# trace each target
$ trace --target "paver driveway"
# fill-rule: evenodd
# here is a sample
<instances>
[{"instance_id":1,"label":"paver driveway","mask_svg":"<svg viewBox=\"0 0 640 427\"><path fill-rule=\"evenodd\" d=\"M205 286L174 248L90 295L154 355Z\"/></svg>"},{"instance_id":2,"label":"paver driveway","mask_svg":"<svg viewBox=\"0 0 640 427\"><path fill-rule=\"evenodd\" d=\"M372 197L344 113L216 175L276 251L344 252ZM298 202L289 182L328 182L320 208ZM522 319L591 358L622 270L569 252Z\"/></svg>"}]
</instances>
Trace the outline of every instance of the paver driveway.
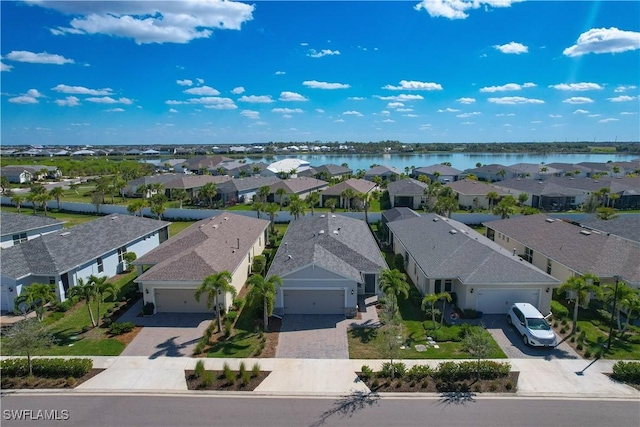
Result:
<instances>
[{"instance_id":1,"label":"paver driveway","mask_svg":"<svg viewBox=\"0 0 640 427\"><path fill-rule=\"evenodd\" d=\"M286 315L283 319L279 336L276 357L279 358L339 359L348 359L347 320L342 315Z\"/></svg>"}]
</instances>

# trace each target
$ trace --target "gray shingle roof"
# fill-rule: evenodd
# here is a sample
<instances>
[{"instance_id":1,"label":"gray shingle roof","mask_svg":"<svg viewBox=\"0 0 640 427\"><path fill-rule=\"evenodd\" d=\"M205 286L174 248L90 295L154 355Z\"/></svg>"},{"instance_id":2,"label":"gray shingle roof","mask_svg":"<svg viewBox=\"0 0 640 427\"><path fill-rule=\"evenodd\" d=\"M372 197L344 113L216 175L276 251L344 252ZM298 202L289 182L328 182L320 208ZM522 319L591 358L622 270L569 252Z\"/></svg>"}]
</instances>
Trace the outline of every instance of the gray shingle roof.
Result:
<instances>
[{"instance_id":1,"label":"gray shingle roof","mask_svg":"<svg viewBox=\"0 0 640 427\"><path fill-rule=\"evenodd\" d=\"M601 220L594 217L580 222L581 226L607 234L618 236L637 243L640 243L640 216L632 214L630 215L623 215L617 218L609 220Z\"/></svg>"},{"instance_id":2,"label":"gray shingle roof","mask_svg":"<svg viewBox=\"0 0 640 427\"><path fill-rule=\"evenodd\" d=\"M6 212L0 212L0 235L4 236L24 232L37 230L41 228L49 227L55 225L60 225L61 229L64 222L51 217L38 215L38 216Z\"/></svg>"},{"instance_id":3,"label":"gray shingle roof","mask_svg":"<svg viewBox=\"0 0 640 427\"><path fill-rule=\"evenodd\" d=\"M601 277L612 277L620 274L625 280L635 283L640 283L640 248L632 243L613 237L595 233L589 235L581 234L582 228L560 220L547 221L548 217L541 214L537 215L514 217L509 219L486 222L486 226L504 234L530 248L565 265L581 274L593 273Z\"/></svg>"},{"instance_id":4,"label":"gray shingle roof","mask_svg":"<svg viewBox=\"0 0 640 427\"><path fill-rule=\"evenodd\" d=\"M427 184L419 181L412 178L407 178L392 182L387 185L387 189L390 195L397 196L406 196L423 195L424 191L427 187Z\"/></svg>"},{"instance_id":5,"label":"gray shingle roof","mask_svg":"<svg viewBox=\"0 0 640 427\"><path fill-rule=\"evenodd\" d=\"M263 186L267 185L269 186L282 180L280 178L273 176L269 177L257 176L251 176L253 177L239 178L230 180L218 185L218 193L229 193L257 189Z\"/></svg>"},{"instance_id":6,"label":"gray shingle roof","mask_svg":"<svg viewBox=\"0 0 640 427\"><path fill-rule=\"evenodd\" d=\"M190 170L197 170L203 168L214 168L218 166L222 162L227 161L231 161L232 159L228 157L219 155L215 155L213 156L197 156L190 158L185 162Z\"/></svg>"},{"instance_id":7,"label":"gray shingle roof","mask_svg":"<svg viewBox=\"0 0 640 427\"><path fill-rule=\"evenodd\" d=\"M291 222L284 237L268 272L268 276L278 275L282 277L305 266L312 264L332 271L359 282L363 281L360 272L377 272L387 267L376 242L367 225L363 221L340 215L329 215L306 216Z\"/></svg>"},{"instance_id":8,"label":"gray shingle roof","mask_svg":"<svg viewBox=\"0 0 640 427\"><path fill-rule=\"evenodd\" d=\"M294 178L291 178L277 182L271 186L271 192L273 193L280 188L284 188L289 193L296 194L321 189L327 186L328 182L309 177L298 177Z\"/></svg>"},{"instance_id":9,"label":"gray shingle roof","mask_svg":"<svg viewBox=\"0 0 640 427\"><path fill-rule=\"evenodd\" d=\"M383 221L388 223L394 221L407 219L409 218L420 217L421 215L413 210L407 207L396 207L398 208L393 208L383 212L382 215Z\"/></svg>"},{"instance_id":10,"label":"gray shingle roof","mask_svg":"<svg viewBox=\"0 0 640 427\"><path fill-rule=\"evenodd\" d=\"M227 176L198 175L184 175L180 174L179 177L165 183L164 186L168 189L184 189L199 188L208 183L214 183L217 187L222 183L230 180L231 178Z\"/></svg>"},{"instance_id":11,"label":"gray shingle roof","mask_svg":"<svg viewBox=\"0 0 640 427\"><path fill-rule=\"evenodd\" d=\"M316 173L327 172L330 176L349 174L353 173L353 170L343 166L334 164L327 164L315 167Z\"/></svg>"},{"instance_id":12,"label":"gray shingle roof","mask_svg":"<svg viewBox=\"0 0 640 427\"><path fill-rule=\"evenodd\" d=\"M398 169L394 167L382 166L375 166L365 172L365 176L371 176L386 175L393 174L400 175L401 171Z\"/></svg>"},{"instance_id":13,"label":"gray shingle roof","mask_svg":"<svg viewBox=\"0 0 640 427\"><path fill-rule=\"evenodd\" d=\"M509 193L485 181L478 181L466 179L445 184L446 187L450 187L456 193L464 195L470 195L485 196L490 192L495 192L499 195L508 195Z\"/></svg>"},{"instance_id":14,"label":"gray shingle roof","mask_svg":"<svg viewBox=\"0 0 640 427\"><path fill-rule=\"evenodd\" d=\"M437 164L424 167L416 168L415 171L420 173L433 175L436 172L440 173L440 175L454 176L462 173L462 171L447 165L440 164Z\"/></svg>"},{"instance_id":15,"label":"gray shingle roof","mask_svg":"<svg viewBox=\"0 0 640 427\"><path fill-rule=\"evenodd\" d=\"M357 192L364 193L368 193L376 187L375 183L362 179L351 178L347 180L334 185L327 188L321 193L324 195L340 195L345 190L349 188Z\"/></svg>"},{"instance_id":16,"label":"gray shingle roof","mask_svg":"<svg viewBox=\"0 0 640 427\"><path fill-rule=\"evenodd\" d=\"M29 274L54 276L65 272L80 265L93 260L115 249L123 247L141 237L145 236L168 226L170 222L126 215L112 214L107 216L66 229L60 232L51 233L3 250L2 255L2 272L9 277L18 278Z\"/></svg>"},{"instance_id":17,"label":"gray shingle roof","mask_svg":"<svg viewBox=\"0 0 640 427\"><path fill-rule=\"evenodd\" d=\"M465 284L490 284L494 285L525 284L558 284L557 280L528 263L461 223L432 213L421 217L392 222L388 224L390 230L402 243L428 278L457 278Z\"/></svg>"},{"instance_id":18,"label":"gray shingle roof","mask_svg":"<svg viewBox=\"0 0 640 427\"><path fill-rule=\"evenodd\" d=\"M511 179L494 183L494 185L501 188L506 188L526 192L537 195L542 195L552 197L559 197L566 196L568 197L581 195L585 193L578 189L568 187L557 183L553 180L549 180L541 181L529 179Z\"/></svg>"},{"instance_id":19,"label":"gray shingle roof","mask_svg":"<svg viewBox=\"0 0 640 427\"><path fill-rule=\"evenodd\" d=\"M269 225L269 221L226 212L217 216L196 222L178 235L166 241L158 247L136 260L135 264L145 265L154 264L151 268L141 275L136 281L201 281L209 275L226 270L233 273L246 256L248 252Z\"/></svg>"},{"instance_id":20,"label":"gray shingle roof","mask_svg":"<svg viewBox=\"0 0 640 427\"><path fill-rule=\"evenodd\" d=\"M468 169L465 171L472 173L480 173L497 174L501 170L505 170L506 174L516 172L509 167L510 166L506 166L499 164L491 164L487 165L483 165L479 167L475 168Z\"/></svg>"}]
</instances>

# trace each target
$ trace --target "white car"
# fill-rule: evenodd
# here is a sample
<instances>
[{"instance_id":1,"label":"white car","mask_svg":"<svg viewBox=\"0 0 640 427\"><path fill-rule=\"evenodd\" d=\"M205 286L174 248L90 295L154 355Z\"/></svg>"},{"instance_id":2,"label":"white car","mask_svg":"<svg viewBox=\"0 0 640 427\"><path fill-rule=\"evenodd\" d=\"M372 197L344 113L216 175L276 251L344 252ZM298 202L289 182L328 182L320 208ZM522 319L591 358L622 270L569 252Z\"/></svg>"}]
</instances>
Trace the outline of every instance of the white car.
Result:
<instances>
[{"instance_id":1,"label":"white car","mask_svg":"<svg viewBox=\"0 0 640 427\"><path fill-rule=\"evenodd\" d=\"M507 321L510 325L514 326L523 339L525 345L548 347L555 347L557 344L557 337L543 315L532 305L528 303L515 303L509 309L507 315Z\"/></svg>"}]
</instances>

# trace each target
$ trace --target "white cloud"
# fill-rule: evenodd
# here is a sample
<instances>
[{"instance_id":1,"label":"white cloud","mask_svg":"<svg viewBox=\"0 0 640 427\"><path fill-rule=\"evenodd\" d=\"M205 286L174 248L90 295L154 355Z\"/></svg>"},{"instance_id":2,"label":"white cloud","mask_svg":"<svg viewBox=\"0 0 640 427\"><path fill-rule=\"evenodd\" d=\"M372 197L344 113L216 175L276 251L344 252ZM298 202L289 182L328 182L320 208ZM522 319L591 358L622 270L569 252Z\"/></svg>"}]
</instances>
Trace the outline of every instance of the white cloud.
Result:
<instances>
[{"instance_id":1,"label":"white cloud","mask_svg":"<svg viewBox=\"0 0 640 427\"><path fill-rule=\"evenodd\" d=\"M468 122L463 122L460 124L465 125L471 125L475 124L475 122L467 121Z\"/></svg>"},{"instance_id":2,"label":"white cloud","mask_svg":"<svg viewBox=\"0 0 640 427\"><path fill-rule=\"evenodd\" d=\"M395 120L391 119L387 119L383 120L383 123L395 123Z\"/></svg>"},{"instance_id":3,"label":"white cloud","mask_svg":"<svg viewBox=\"0 0 640 427\"><path fill-rule=\"evenodd\" d=\"M624 115L636 115L639 113L637 112L630 112L624 111L626 112L622 112L619 114Z\"/></svg>"},{"instance_id":4,"label":"white cloud","mask_svg":"<svg viewBox=\"0 0 640 427\"><path fill-rule=\"evenodd\" d=\"M329 49L325 49L318 51L314 49L310 49L308 53L307 52L307 56L314 58L320 58L326 56L341 55L340 51L337 50L333 51Z\"/></svg>"},{"instance_id":5,"label":"white cloud","mask_svg":"<svg viewBox=\"0 0 640 427\"><path fill-rule=\"evenodd\" d=\"M592 53L598 54L607 53L619 53L633 50L640 49L640 32L624 31L614 27L609 28L595 28L581 34L578 39L575 45L569 47L563 50L563 54L570 57L574 57Z\"/></svg>"},{"instance_id":6,"label":"white cloud","mask_svg":"<svg viewBox=\"0 0 640 427\"><path fill-rule=\"evenodd\" d=\"M629 90L632 90L637 89L637 86L633 85L619 85L614 91L614 92L619 93L625 92Z\"/></svg>"},{"instance_id":7,"label":"white cloud","mask_svg":"<svg viewBox=\"0 0 640 427\"><path fill-rule=\"evenodd\" d=\"M264 95L260 96L252 95L246 96L246 95L241 97L237 100L240 102L255 103L270 103L275 102L271 97L270 95Z\"/></svg>"},{"instance_id":8,"label":"white cloud","mask_svg":"<svg viewBox=\"0 0 640 427\"><path fill-rule=\"evenodd\" d=\"M497 117L512 117L517 115L514 113L499 113L494 115Z\"/></svg>"},{"instance_id":9,"label":"white cloud","mask_svg":"<svg viewBox=\"0 0 640 427\"><path fill-rule=\"evenodd\" d=\"M530 122L532 124L539 124L543 122L539 120L535 120Z\"/></svg>"},{"instance_id":10,"label":"white cloud","mask_svg":"<svg viewBox=\"0 0 640 427\"><path fill-rule=\"evenodd\" d=\"M187 43L194 39L209 38L215 30L227 29L240 30L243 23L253 18L254 6L234 1L204 1L182 2L152 1L128 2L68 2L49 1L35 3L41 6L55 9L72 16L69 27L58 27L50 30L54 35L73 34L101 34L134 39L137 44L154 43Z\"/></svg>"},{"instance_id":11,"label":"white cloud","mask_svg":"<svg viewBox=\"0 0 640 427\"><path fill-rule=\"evenodd\" d=\"M350 84L336 83L322 82L314 80L309 81L303 81L303 85L310 88L319 89L326 89L330 90L337 89L345 89L350 87Z\"/></svg>"},{"instance_id":12,"label":"white cloud","mask_svg":"<svg viewBox=\"0 0 640 427\"><path fill-rule=\"evenodd\" d=\"M107 104L112 104L119 103L127 105L129 105L133 103L133 101L127 98L123 97L119 98L120 99L115 99L108 96L104 96L106 97L94 97L86 98L86 101L94 103Z\"/></svg>"},{"instance_id":13,"label":"white cloud","mask_svg":"<svg viewBox=\"0 0 640 427\"><path fill-rule=\"evenodd\" d=\"M244 110L240 112L240 115L247 118L256 120L260 118L260 114L258 111L250 110Z\"/></svg>"},{"instance_id":14,"label":"white cloud","mask_svg":"<svg viewBox=\"0 0 640 427\"><path fill-rule=\"evenodd\" d=\"M106 112L124 112L125 110L121 108L113 108L104 110Z\"/></svg>"},{"instance_id":15,"label":"white cloud","mask_svg":"<svg viewBox=\"0 0 640 427\"><path fill-rule=\"evenodd\" d=\"M346 111L341 114L346 115L352 115L360 117L364 116L360 113L360 112L352 110L353 111Z\"/></svg>"},{"instance_id":16,"label":"white cloud","mask_svg":"<svg viewBox=\"0 0 640 427\"><path fill-rule=\"evenodd\" d=\"M315 110L316 112L321 114L326 112L324 111L326 110L320 109L319 108Z\"/></svg>"},{"instance_id":17,"label":"white cloud","mask_svg":"<svg viewBox=\"0 0 640 427\"><path fill-rule=\"evenodd\" d=\"M212 109L218 109L222 110L231 109L236 109L237 107L232 99L225 97L207 96L209 97L191 98L186 103L193 104L200 104L205 106L205 108Z\"/></svg>"},{"instance_id":18,"label":"white cloud","mask_svg":"<svg viewBox=\"0 0 640 427\"><path fill-rule=\"evenodd\" d=\"M516 83L510 83L500 86L496 86L484 87L480 89L480 93L490 93L508 91L519 91L523 89L523 88L527 88L536 87L536 84L528 82L521 85Z\"/></svg>"},{"instance_id":19,"label":"white cloud","mask_svg":"<svg viewBox=\"0 0 640 427\"><path fill-rule=\"evenodd\" d=\"M592 103L595 101L590 98L586 97L572 97L562 101L563 103L574 104L583 104Z\"/></svg>"},{"instance_id":20,"label":"white cloud","mask_svg":"<svg viewBox=\"0 0 640 427\"><path fill-rule=\"evenodd\" d=\"M241 86L237 87L236 87L230 92L233 94L237 94L235 95L241 94L245 92L245 88Z\"/></svg>"},{"instance_id":21,"label":"white cloud","mask_svg":"<svg viewBox=\"0 0 640 427\"><path fill-rule=\"evenodd\" d=\"M205 81L204 79L200 78L196 78L196 79L198 83L198 84L203 85Z\"/></svg>"},{"instance_id":22,"label":"white cloud","mask_svg":"<svg viewBox=\"0 0 640 427\"><path fill-rule=\"evenodd\" d=\"M176 80L176 83L181 86L192 86L193 84L192 80L186 79L182 80Z\"/></svg>"},{"instance_id":23,"label":"white cloud","mask_svg":"<svg viewBox=\"0 0 640 427\"><path fill-rule=\"evenodd\" d=\"M589 114L588 117L593 118L602 116L602 114Z\"/></svg>"},{"instance_id":24,"label":"white cloud","mask_svg":"<svg viewBox=\"0 0 640 427\"><path fill-rule=\"evenodd\" d=\"M414 6L414 9L419 11L423 9L432 17L442 17L450 19L464 19L468 17L467 10L472 9L477 9L481 7L488 9L492 7L498 8L503 7L509 7L514 3L524 0L476 0L472 1L460 0L421 0L421 2Z\"/></svg>"},{"instance_id":25,"label":"white cloud","mask_svg":"<svg viewBox=\"0 0 640 427\"><path fill-rule=\"evenodd\" d=\"M419 115L415 114L406 114L404 115L405 117L414 118L419 117Z\"/></svg>"},{"instance_id":26,"label":"white cloud","mask_svg":"<svg viewBox=\"0 0 640 427\"><path fill-rule=\"evenodd\" d=\"M59 106L65 106L72 107L80 105L79 99L77 97L73 96L68 96L64 99L59 99L54 102Z\"/></svg>"},{"instance_id":27,"label":"white cloud","mask_svg":"<svg viewBox=\"0 0 640 427\"><path fill-rule=\"evenodd\" d=\"M574 111L573 114L588 114L589 112L589 111L582 109L578 109Z\"/></svg>"},{"instance_id":28,"label":"white cloud","mask_svg":"<svg viewBox=\"0 0 640 427\"><path fill-rule=\"evenodd\" d=\"M288 102L291 101L308 101L308 98L307 98L302 95L298 93L287 91L283 91L280 95L279 100Z\"/></svg>"},{"instance_id":29,"label":"white cloud","mask_svg":"<svg viewBox=\"0 0 640 427\"><path fill-rule=\"evenodd\" d=\"M172 108L168 110L170 111L168 112L173 113L179 113L179 111L173 108Z\"/></svg>"},{"instance_id":30,"label":"white cloud","mask_svg":"<svg viewBox=\"0 0 640 427\"><path fill-rule=\"evenodd\" d=\"M367 99L365 97L361 97L355 96L357 97L350 97L346 98L349 100L353 100L358 101Z\"/></svg>"},{"instance_id":31,"label":"white cloud","mask_svg":"<svg viewBox=\"0 0 640 427\"><path fill-rule=\"evenodd\" d=\"M13 67L13 66L6 64L5 64L2 62L0 62L0 72L10 72Z\"/></svg>"},{"instance_id":32,"label":"white cloud","mask_svg":"<svg viewBox=\"0 0 640 427\"><path fill-rule=\"evenodd\" d=\"M551 85L548 87L559 90L568 91L579 91L596 90L600 90L604 88L596 83L583 82L581 83L572 83L568 84L564 83L561 84Z\"/></svg>"},{"instance_id":33,"label":"white cloud","mask_svg":"<svg viewBox=\"0 0 640 427\"><path fill-rule=\"evenodd\" d=\"M399 112L410 112L414 111L413 108L397 108L396 111Z\"/></svg>"},{"instance_id":34,"label":"white cloud","mask_svg":"<svg viewBox=\"0 0 640 427\"><path fill-rule=\"evenodd\" d=\"M640 98L640 96L635 96L621 95L619 96L607 99L611 102L624 102L633 101Z\"/></svg>"},{"instance_id":35,"label":"white cloud","mask_svg":"<svg viewBox=\"0 0 640 427\"><path fill-rule=\"evenodd\" d=\"M546 103L542 100L533 98L528 98L516 96L514 97L487 98L490 103L503 104L511 105L516 104L542 104Z\"/></svg>"},{"instance_id":36,"label":"white cloud","mask_svg":"<svg viewBox=\"0 0 640 427\"><path fill-rule=\"evenodd\" d=\"M462 113L455 116L461 118L466 118L483 114L480 112L471 112L467 113Z\"/></svg>"},{"instance_id":37,"label":"white cloud","mask_svg":"<svg viewBox=\"0 0 640 427\"><path fill-rule=\"evenodd\" d=\"M562 115L554 114L549 114L548 116L551 118L560 118L564 117Z\"/></svg>"},{"instance_id":38,"label":"white cloud","mask_svg":"<svg viewBox=\"0 0 640 427\"><path fill-rule=\"evenodd\" d=\"M341 119L338 119L334 120L334 123L344 123L345 121L346 120L339 118Z\"/></svg>"},{"instance_id":39,"label":"white cloud","mask_svg":"<svg viewBox=\"0 0 640 427\"><path fill-rule=\"evenodd\" d=\"M303 46L308 46L308 43L306 42L301 42L300 45Z\"/></svg>"},{"instance_id":40,"label":"white cloud","mask_svg":"<svg viewBox=\"0 0 640 427\"><path fill-rule=\"evenodd\" d=\"M387 108L393 109L398 108L404 107L404 104L400 102L390 102L387 104Z\"/></svg>"},{"instance_id":41,"label":"white cloud","mask_svg":"<svg viewBox=\"0 0 640 427\"><path fill-rule=\"evenodd\" d=\"M287 73L284 71L277 71L276 70L275 75L284 75Z\"/></svg>"},{"instance_id":42,"label":"white cloud","mask_svg":"<svg viewBox=\"0 0 640 427\"><path fill-rule=\"evenodd\" d=\"M395 101L404 102L416 100L422 100L425 98L424 97L420 95L404 94L400 94L402 95L392 96L381 96L375 95L375 97L381 100L386 101Z\"/></svg>"},{"instance_id":43,"label":"white cloud","mask_svg":"<svg viewBox=\"0 0 640 427\"><path fill-rule=\"evenodd\" d=\"M92 89L80 86L70 86L62 84L58 84L56 87L51 88L51 90L67 94L81 95L104 96L112 94L112 88Z\"/></svg>"},{"instance_id":44,"label":"white cloud","mask_svg":"<svg viewBox=\"0 0 640 427\"><path fill-rule=\"evenodd\" d=\"M201 96L215 96L220 95L220 92L214 88L207 86L200 86L184 90L184 93L192 95Z\"/></svg>"},{"instance_id":45,"label":"white cloud","mask_svg":"<svg viewBox=\"0 0 640 427\"><path fill-rule=\"evenodd\" d=\"M7 99L9 102L19 104L36 104L40 102L36 99L44 96L37 90L32 88L26 92L28 93L19 96Z\"/></svg>"},{"instance_id":46,"label":"white cloud","mask_svg":"<svg viewBox=\"0 0 640 427\"><path fill-rule=\"evenodd\" d=\"M12 51L5 56L6 59L18 62L59 65L68 64L73 64L74 60L65 58L64 56L55 54L50 54L46 52L38 53L27 51Z\"/></svg>"},{"instance_id":47,"label":"white cloud","mask_svg":"<svg viewBox=\"0 0 640 427\"><path fill-rule=\"evenodd\" d=\"M390 111L384 110L380 112L380 115L385 116L390 116L391 112L390 114Z\"/></svg>"},{"instance_id":48,"label":"white cloud","mask_svg":"<svg viewBox=\"0 0 640 427\"><path fill-rule=\"evenodd\" d=\"M300 114L304 112L302 109L298 108L293 109L287 108L275 108L271 110L273 113L290 114Z\"/></svg>"},{"instance_id":49,"label":"white cloud","mask_svg":"<svg viewBox=\"0 0 640 427\"><path fill-rule=\"evenodd\" d=\"M507 54L517 54L528 53L528 47L520 43L518 43L513 41L503 45L493 45L494 48L502 53Z\"/></svg>"},{"instance_id":50,"label":"white cloud","mask_svg":"<svg viewBox=\"0 0 640 427\"><path fill-rule=\"evenodd\" d=\"M602 119L597 122L599 123L605 123L619 121L619 119L615 118L605 118L607 119Z\"/></svg>"},{"instance_id":51,"label":"white cloud","mask_svg":"<svg viewBox=\"0 0 640 427\"><path fill-rule=\"evenodd\" d=\"M476 100L475 98L467 97L461 97L463 98L458 98L456 101L462 104L471 104L476 102Z\"/></svg>"},{"instance_id":52,"label":"white cloud","mask_svg":"<svg viewBox=\"0 0 640 427\"><path fill-rule=\"evenodd\" d=\"M441 109L437 110L438 113L449 112L453 113L454 112L460 112L460 110L459 109L455 109L447 107L446 109Z\"/></svg>"},{"instance_id":53,"label":"white cloud","mask_svg":"<svg viewBox=\"0 0 640 427\"><path fill-rule=\"evenodd\" d=\"M425 90L429 91L436 90L441 90L443 89L441 85L437 83L430 82L410 81L405 80L401 80L399 86L387 85L381 88L383 89L392 90Z\"/></svg>"}]
</instances>

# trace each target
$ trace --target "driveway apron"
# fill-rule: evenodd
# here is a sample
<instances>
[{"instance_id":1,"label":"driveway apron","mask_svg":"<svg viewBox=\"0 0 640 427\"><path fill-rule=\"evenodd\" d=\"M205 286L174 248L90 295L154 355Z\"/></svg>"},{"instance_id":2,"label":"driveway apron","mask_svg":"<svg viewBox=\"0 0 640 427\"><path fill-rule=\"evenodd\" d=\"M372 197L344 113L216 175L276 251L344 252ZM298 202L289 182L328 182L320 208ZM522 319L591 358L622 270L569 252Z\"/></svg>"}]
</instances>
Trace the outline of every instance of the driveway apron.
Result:
<instances>
[{"instance_id":1,"label":"driveway apron","mask_svg":"<svg viewBox=\"0 0 640 427\"><path fill-rule=\"evenodd\" d=\"M276 358L332 359L348 359L347 321L342 315L286 315L283 319L276 354Z\"/></svg>"}]
</instances>

